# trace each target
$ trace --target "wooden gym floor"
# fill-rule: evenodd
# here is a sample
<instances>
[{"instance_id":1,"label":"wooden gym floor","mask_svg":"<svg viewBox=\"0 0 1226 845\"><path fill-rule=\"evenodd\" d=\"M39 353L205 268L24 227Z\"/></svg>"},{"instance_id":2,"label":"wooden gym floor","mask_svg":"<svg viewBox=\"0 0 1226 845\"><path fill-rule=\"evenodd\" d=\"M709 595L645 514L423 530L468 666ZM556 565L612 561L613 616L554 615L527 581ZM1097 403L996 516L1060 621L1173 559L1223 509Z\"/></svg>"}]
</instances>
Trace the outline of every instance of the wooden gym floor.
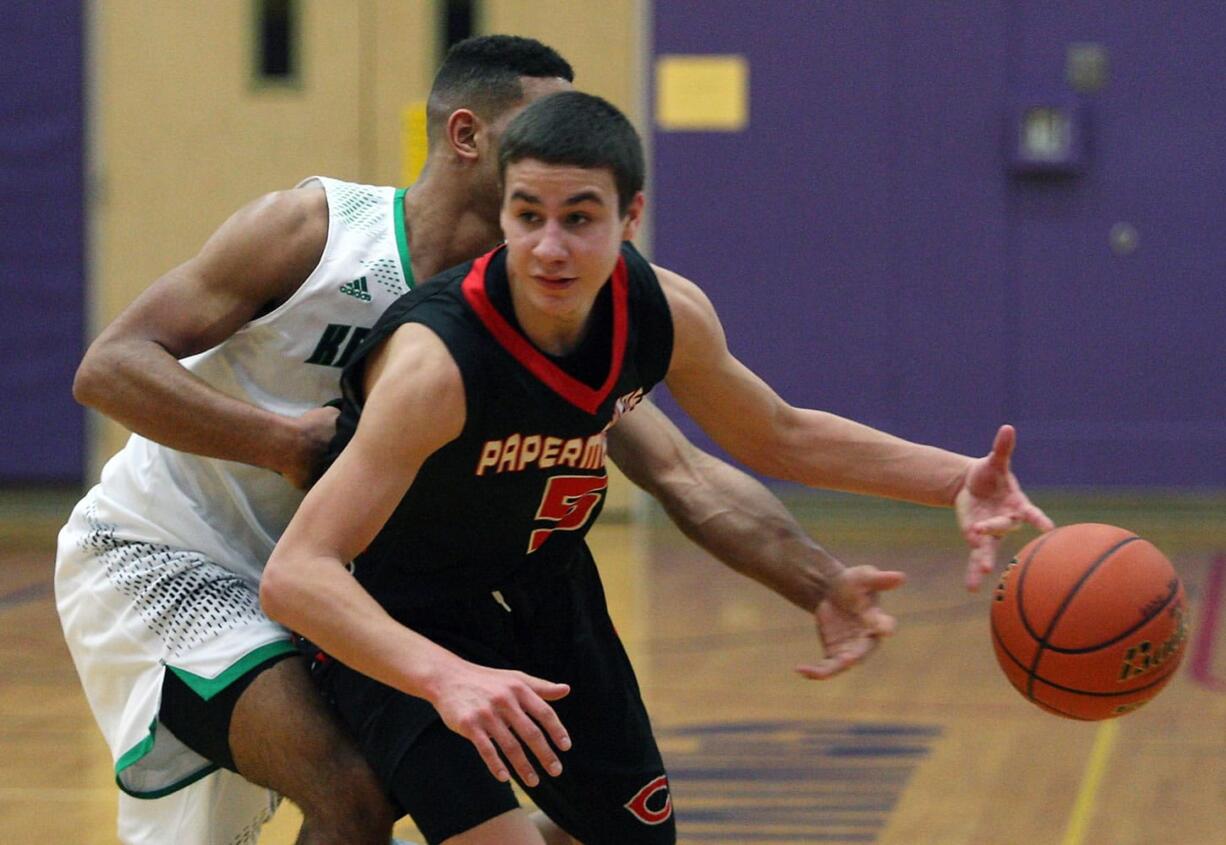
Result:
<instances>
[{"instance_id":1,"label":"wooden gym floor","mask_svg":"<svg viewBox=\"0 0 1226 845\"><path fill-rule=\"evenodd\" d=\"M1226 635L1219 621L1226 602L1226 501L1221 497L1035 495L1057 522L1102 521L1123 525L1151 539L1171 557L1189 589L1193 629L1180 674L1156 701L1123 719L1097 724L1070 722L1042 713L1013 692L995 665L987 628L988 590L972 596L961 589L963 554L949 513L842 497L787 492L787 501L819 540L849 563L869 563L908 571L910 583L884 600L900 621L899 632L869 662L838 679L819 684L802 680L790 668L818 649L808 617L773 595L710 561L649 507L641 519L598 526L592 533L616 620L636 663L670 771L683 844L875 843L890 845L1217 845L1226 842ZM114 791L108 756L80 692L54 613L51 580L54 535L76 492L0 490L0 841L16 843L113 843ZM297 818L285 806L260 840L271 845L292 842ZM1009 553L1032 535L1012 539ZM407 822L397 832L413 837Z\"/></svg>"}]
</instances>

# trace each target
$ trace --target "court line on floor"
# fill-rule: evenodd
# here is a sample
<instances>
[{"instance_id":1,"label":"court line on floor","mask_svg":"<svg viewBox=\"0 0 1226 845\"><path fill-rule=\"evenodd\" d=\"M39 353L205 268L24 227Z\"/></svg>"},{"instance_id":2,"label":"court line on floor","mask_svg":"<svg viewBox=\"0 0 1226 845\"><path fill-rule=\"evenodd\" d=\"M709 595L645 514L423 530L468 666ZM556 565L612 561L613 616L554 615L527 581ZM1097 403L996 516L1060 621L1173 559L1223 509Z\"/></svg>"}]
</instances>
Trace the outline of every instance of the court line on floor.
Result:
<instances>
[{"instance_id":1,"label":"court line on floor","mask_svg":"<svg viewBox=\"0 0 1226 845\"><path fill-rule=\"evenodd\" d=\"M14 607L34 601L50 594L52 585L49 581L26 586L0 596L0 612Z\"/></svg>"},{"instance_id":2,"label":"court line on floor","mask_svg":"<svg viewBox=\"0 0 1226 845\"><path fill-rule=\"evenodd\" d=\"M1109 719L1100 725L1096 734L1064 837L1061 845L1080 845L1083 841L1095 808L1097 794L1103 775L1107 768L1119 728L1118 721Z\"/></svg>"}]
</instances>

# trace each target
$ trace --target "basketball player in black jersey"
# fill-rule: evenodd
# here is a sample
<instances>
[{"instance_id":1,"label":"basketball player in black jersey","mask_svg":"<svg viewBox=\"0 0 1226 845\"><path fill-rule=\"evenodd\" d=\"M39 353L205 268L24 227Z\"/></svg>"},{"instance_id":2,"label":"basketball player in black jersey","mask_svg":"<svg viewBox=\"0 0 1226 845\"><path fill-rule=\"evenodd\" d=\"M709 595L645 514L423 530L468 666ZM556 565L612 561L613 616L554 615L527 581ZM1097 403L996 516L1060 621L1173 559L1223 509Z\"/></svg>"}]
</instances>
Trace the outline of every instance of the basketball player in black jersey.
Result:
<instances>
[{"instance_id":1,"label":"basketball player in black jersey","mask_svg":"<svg viewBox=\"0 0 1226 845\"><path fill-rule=\"evenodd\" d=\"M989 456L978 460L904 441L831 414L791 407L730 354L711 304L694 283L645 261L630 245L643 211L641 146L623 115L597 97L573 92L544 97L513 120L502 139L504 247L441 275L399 301L381 319L343 378L345 401L338 437L346 447L305 500L268 563L260 593L268 614L308 636L335 658L320 678L389 791L432 843L543 843L506 783L513 774L557 825L585 845L675 842L669 786L629 662L608 619L598 576L583 538L604 500L606 432L634 410L655 383L666 380L679 403L728 451L759 471L804 483L954 507L973 530L1002 531L1015 519L1001 503L1002 491L1022 495L1007 466L1015 435L1002 426Z\"/></svg>"}]
</instances>

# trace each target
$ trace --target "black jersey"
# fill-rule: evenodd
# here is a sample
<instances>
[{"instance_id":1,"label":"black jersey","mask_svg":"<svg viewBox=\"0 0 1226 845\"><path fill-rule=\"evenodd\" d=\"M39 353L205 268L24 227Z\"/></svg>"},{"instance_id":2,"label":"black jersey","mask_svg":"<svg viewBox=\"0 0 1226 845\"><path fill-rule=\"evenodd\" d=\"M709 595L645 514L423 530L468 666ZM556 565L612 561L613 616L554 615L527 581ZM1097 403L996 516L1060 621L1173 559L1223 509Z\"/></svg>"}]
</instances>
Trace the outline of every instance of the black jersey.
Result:
<instances>
[{"instance_id":1,"label":"black jersey","mask_svg":"<svg viewBox=\"0 0 1226 845\"><path fill-rule=\"evenodd\" d=\"M598 295L587 332L577 348L565 356L553 357L538 350L520 330L511 306L504 249L444 272L399 300L381 317L341 377L344 399L334 452L351 437L360 414L363 363L369 352L403 323L422 323L439 336L458 365L466 394L466 419L461 435L429 457L386 525L355 562L355 576L392 614L448 596L496 590L502 584L567 567L584 545L585 533L602 508L606 487L606 431L665 376L672 353L672 320L664 294L648 262L627 242L611 278Z\"/></svg>"}]
</instances>

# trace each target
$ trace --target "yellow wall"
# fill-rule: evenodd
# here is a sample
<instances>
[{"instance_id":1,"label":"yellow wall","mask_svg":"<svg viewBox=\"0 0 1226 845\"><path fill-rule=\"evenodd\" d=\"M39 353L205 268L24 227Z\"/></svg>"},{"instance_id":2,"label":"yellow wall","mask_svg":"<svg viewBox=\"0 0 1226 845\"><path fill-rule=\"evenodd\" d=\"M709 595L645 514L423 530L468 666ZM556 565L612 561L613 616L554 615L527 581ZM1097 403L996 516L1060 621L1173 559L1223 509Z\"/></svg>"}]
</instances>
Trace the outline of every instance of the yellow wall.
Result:
<instances>
[{"instance_id":1,"label":"yellow wall","mask_svg":"<svg viewBox=\"0 0 1226 845\"><path fill-rule=\"evenodd\" d=\"M479 27L483 33L506 33L534 37L557 49L575 67L577 88L605 98L624 111L638 126L643 127L641 98L644 62L640 54L640 46L645 37L646 15L646 0L485 0L479 3L480 13Z\"/></svg>"},{"instance_id":2,"label":"yellow wall","mask_svg":"<svg viewBox=\"0 0 1226 845\"><path fill-rule=\"evenodd\" d=\"M303 1L301 82L292 88L261 87L253 83L251 67L253 10L252 0L110 0L91 5L91 167L92 313L95 334L155 278L192 255L229 214L267 191L289 187L313 173L388 185L401 180L404 146L401 123L405 106L424 100L440 57L435 0L365 0L361 2ZM642 126L640 53L646 0L484 0L474 25L479 34L498 32L536 37L556 48L575 65L579 87L610 99ZM125 430L97 417L92 451L94 471L123 444ZM609 509L625 507L624 483L616 482Z\"/></svg>"},{"instance_id":3,"label":"yellow wall","mask_svg":"<svg viewBox=\"0 0 1226 845\"><path fill-rule=\"evenodd\" d=\"M301 84L293 88L261 87L254 83L251 68L253 6L249 0L211 0L208 4L154 0L112 0L92 5L91 117L93 194L90 210L94 330L106 324L156 277L193 254L213 230L234 210L265 192L288 187L314 173L371 182L395 182L400 168L399 104L426 96L436 61L433 3L378 0L361 3L304 2L301 39ZM93 450L95 468L121 445L126 433L109 421L99 424Z\"/></svg>"}]
</instances>

